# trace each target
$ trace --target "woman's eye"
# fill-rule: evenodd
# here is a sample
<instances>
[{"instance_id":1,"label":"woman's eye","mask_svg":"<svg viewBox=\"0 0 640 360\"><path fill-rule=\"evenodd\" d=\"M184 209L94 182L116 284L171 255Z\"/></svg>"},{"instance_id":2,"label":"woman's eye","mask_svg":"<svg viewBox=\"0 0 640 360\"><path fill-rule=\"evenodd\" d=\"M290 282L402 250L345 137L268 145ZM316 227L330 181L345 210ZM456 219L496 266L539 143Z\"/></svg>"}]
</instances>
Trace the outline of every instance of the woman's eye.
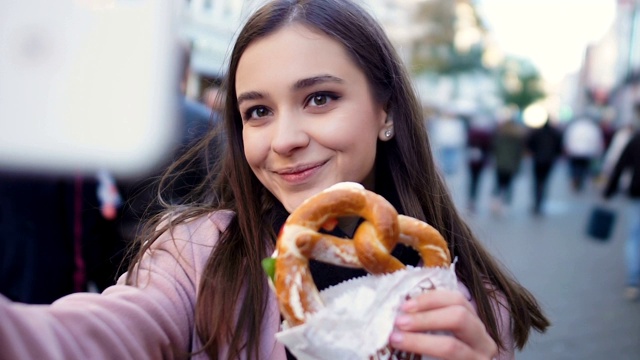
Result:
<instances>
[{"instance_id":1,"label":"woman's eye","mask_svg":"<svg viewBox=\"0 0 640 360\"><path fill-rule=\"evenodd\" d=\"M307 104L311 106L323 106L327 105L330 101L335 100L339 97L337 96L332 94L324 93L318 93L311 95L310 98L309 97Z\"/></svg>"},{"instance_id":2,"label":"woman's eye","mask_svg":"<svg viewBox=\"0 0 640 360\"><path fill-rule=\"evenodd\" d=\"M313 96L310 103L313 105L317 106L321 106L326 104L328 102L328 98L327 95L322 95L317 95Z\"/></svg>"},{"instance_id":3,"label":"woman's eye","mask_svg":"<svg viewBox=\"0 0 640 360\"><path fill-rule=\"evenodd\" d=\"M270 114L269 110L265 107L261 106L257 106L259 107L255 107L248 109L245 113L245 119L260 118L266 116Z\"/></svg>"}]
</instances>

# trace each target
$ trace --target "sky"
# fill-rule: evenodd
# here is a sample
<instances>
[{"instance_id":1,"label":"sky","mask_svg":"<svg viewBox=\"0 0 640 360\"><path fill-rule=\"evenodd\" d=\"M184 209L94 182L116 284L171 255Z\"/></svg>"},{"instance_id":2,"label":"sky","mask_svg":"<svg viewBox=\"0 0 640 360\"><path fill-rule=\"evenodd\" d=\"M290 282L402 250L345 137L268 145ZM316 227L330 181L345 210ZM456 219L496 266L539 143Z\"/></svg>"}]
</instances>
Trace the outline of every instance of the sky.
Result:
<instances>
[{"instance_id":1,"label":"sky","mask_svg":"<svg viewBox=\"0 0 640 360\"><path fill-rule=\"evenodd\" d=\"M492 32L500 47L505 53L529 58L535 65L549 84L557 84L567 75L579 69L587 45L602 38L614 22L616 0L477 0L477 7L488 28Z\"/></svg>"}]
</instances>

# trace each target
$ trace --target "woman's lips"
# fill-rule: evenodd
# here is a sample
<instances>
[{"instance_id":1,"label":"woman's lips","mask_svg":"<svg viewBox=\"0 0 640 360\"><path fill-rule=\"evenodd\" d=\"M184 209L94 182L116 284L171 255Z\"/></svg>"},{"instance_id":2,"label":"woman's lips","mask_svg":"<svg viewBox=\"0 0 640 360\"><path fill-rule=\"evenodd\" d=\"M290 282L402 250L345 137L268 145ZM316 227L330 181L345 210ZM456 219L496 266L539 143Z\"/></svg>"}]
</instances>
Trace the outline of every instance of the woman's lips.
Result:
<instances>
[{"instance_id":1,"label":"woman's lips","mask_svg":"<svg viewBox=\"0 0 640 360\"><path fill-rule=\"evenodd\" d=\"M293 168L279 171L275 172L286 182L295 184L302 183L306 181L318 172L325 163L326 165L326 160L325 162L308 165L300 166Z\"/></svg>"}]
</instances>

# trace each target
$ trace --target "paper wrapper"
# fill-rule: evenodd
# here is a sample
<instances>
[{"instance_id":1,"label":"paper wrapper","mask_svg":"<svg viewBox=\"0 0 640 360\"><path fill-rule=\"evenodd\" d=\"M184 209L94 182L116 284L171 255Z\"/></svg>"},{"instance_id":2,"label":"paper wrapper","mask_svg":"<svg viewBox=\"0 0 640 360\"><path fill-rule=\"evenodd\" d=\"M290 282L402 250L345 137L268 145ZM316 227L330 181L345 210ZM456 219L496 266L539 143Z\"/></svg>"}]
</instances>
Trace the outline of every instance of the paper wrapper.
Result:
<instances>
[{"instance_id":1,"label":"paper wrapper","mask_svg":"<svg viewBox=\"0 0 640 360\"><path fill-rule=\"evenodd\" d=\"M371 275L350 280L324 290L320 294L325 306L322 310L308 317L304 324L291 328L284 322L282 331L276 334L277 340L284 344L298 359L323 359L332 360L421 358L392 354L388 349L388 340L401 304L408 298L435 289L457 290L457 280L453 265L449 268L416 268L412 267L386 275Z\"/></svg>"}]
</instances>

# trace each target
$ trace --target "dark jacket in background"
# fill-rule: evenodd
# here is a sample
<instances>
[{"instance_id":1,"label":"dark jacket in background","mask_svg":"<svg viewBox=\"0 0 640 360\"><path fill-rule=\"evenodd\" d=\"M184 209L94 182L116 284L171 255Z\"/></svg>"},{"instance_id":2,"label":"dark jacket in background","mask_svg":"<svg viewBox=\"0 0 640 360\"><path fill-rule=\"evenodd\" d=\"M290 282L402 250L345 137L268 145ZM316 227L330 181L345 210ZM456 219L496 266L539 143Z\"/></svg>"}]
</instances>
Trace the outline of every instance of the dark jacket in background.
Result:
<instances>
[{"instance_id":1,"label":"dark jacket in background","mask_svg":"<svg viewBox=\"0 0 640 360\"><path fill-rule=\"evenodd\" d=\"M629 197L636 199L640 198L640 132L636 132L631 139L622 152L607 183L604 193L605 198L609 198L613 196L617 190L620 177L625 170L628 170L632 172L628 193Z\"/></svg>"},{"instance_id":2,"label":"dark jacket in background","mask_svg":"<svg viewBox=\"0 0 640 360\"><path fill-rule=\"evenodd\" d=\"M97 183L96 179L70 176L40 176L2 172L0 176L0 292L12 300L27 303L48 304L62 296L78 291L86 291L87 281L92 281L101 290L114 283L126 244L117 235L115 223L102 218L96 193ZM77 273L77 256L81 257L84 268L80 269L81 276L80 283L74 277ZM80 252L76 252L76 240L79 240Z\"/></svg>"},{"instance_id":3,"label":"dark jacket in background","mask_svg":"<svg viewBox=\"0 0 640 360\"><path fill-rule=\"evenodd\" d=\"M217 124L221 122L219 113L213 111L203 104L183 96L180 102L180 128L182 132L176 147L171 152L171 156L162 163L153 171L140 178L121 180L117 184L124 202L118 219L121 236L128 242L133 241L138 233L145 219L161 210L161 208L157 202L158 182L168 166L203 139ZM183 203L185 199L196 186L201 183L206 175L209 164L204 164L204 157L195 162L189 163L175 170L172 184L166 184L167 188L160 190L166 200L173 204ZM210 154L217 155L220 144L216 139L210 145ZM207 159L212 162L218 159Z\"/></svg>"},{"instance_id":4,"label":"dark jacket in background","mask_svg":"<svg viewBox=\"0 0 640 360\"><path fill-rule=\"evenodd\" d=\"M474 128L473 127L469 129L467 140L468 156L468 162L470 168L481 169L489 162L491 153L493 137L492 131L488 129Z\"/></svg>"},{"instance_id":5,"label":"dark jacket in background","mask_svg":"<svg viewBox=\"0 0 640 360\"><path fill-rule=\"evenodd\" d=\"M523 131L519 125L513 121L508 121L498 127L493 140L493 151L496 169L500 172L502 172L514 174L518 172L523 155L525 146L525 139Z\"/></svg>"},{"instance_id":6,"label":"dark jacket in background","mask_svg":"<svg viewBox=\"0 0 640 360\"><path fill-rule=\"evenodd\" d=\"M562 153L562 134L547 122L544 126L531 132L527 140L527 148L531 153L532 158L536 163L549 164L553 163Z\"/></svg>"}]
</instances>

